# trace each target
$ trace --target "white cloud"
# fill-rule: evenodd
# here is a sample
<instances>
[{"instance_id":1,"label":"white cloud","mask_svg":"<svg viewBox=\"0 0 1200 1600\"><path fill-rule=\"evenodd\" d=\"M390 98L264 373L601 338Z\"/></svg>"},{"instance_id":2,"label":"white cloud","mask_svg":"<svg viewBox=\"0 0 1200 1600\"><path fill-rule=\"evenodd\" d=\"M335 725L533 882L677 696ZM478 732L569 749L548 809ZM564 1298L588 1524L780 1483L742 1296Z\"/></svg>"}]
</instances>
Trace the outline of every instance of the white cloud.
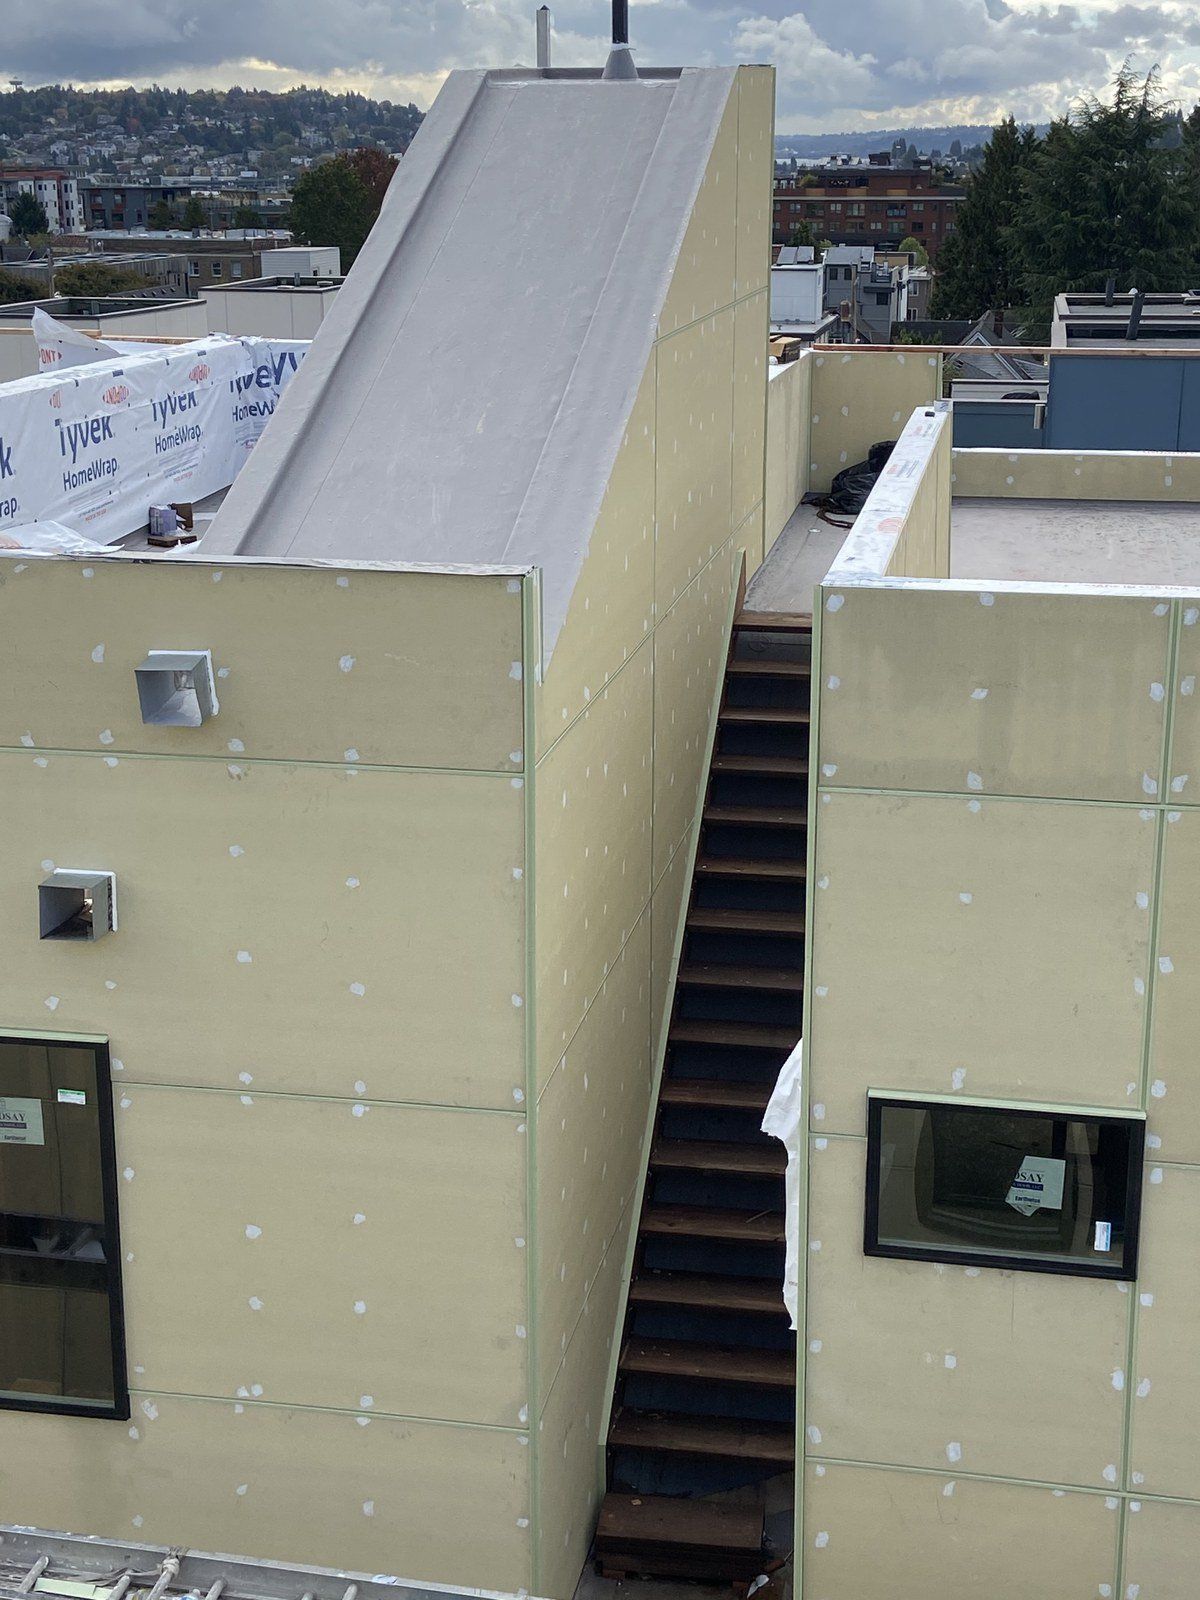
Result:
<instances>
[{"instance_id":1,"label":"white cloud","mask_svg":"<svg viewBox=\"0 0 1200 1600\"><path fill-rule=\"evenodd\" d=\"M724 0L634 0L631 22L640 61L704 65L742 60L773 61L779 73L778 125L781 131L991 120L1008 112L1037 121L1062 111L1083 89L1101 90L1127 53L1142 65L1162 62L1165 88L1189 105L1200 86L1200 16L1182 1L1088 0L1086 4L1019 0L926 0L905 7L889 0L759 0L751 7ZM0 72L39 82L289 87L304 81L427 106L451 67L527 63L533 55L532 0L205 0L87 0L72 10L69 29L43 0L5 0ZM566 0L554 6L556 62L597 64L602 60L608 12L603 0Z\"/></svg>"}]
</instances>

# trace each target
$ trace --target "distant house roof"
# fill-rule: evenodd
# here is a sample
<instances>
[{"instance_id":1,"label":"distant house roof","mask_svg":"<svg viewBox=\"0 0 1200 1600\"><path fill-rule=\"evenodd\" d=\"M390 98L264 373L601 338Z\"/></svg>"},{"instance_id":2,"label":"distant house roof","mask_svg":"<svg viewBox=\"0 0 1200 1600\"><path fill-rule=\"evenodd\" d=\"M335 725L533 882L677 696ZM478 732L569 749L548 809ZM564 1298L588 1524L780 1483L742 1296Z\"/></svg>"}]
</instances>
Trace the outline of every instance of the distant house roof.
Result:
<instances>
[{"instance_id":1,"label":"distant house roof","mask_svg":"<svg viewBox=\"0 0 1200 1600\"><path fill-rule=\"evenodd\" d=\"M852 264L869 265L873 263L875 256L875 247L870 245L837 244L829 246L823 253L823 259L826 264Z\"/></svg>"}]
</instances>

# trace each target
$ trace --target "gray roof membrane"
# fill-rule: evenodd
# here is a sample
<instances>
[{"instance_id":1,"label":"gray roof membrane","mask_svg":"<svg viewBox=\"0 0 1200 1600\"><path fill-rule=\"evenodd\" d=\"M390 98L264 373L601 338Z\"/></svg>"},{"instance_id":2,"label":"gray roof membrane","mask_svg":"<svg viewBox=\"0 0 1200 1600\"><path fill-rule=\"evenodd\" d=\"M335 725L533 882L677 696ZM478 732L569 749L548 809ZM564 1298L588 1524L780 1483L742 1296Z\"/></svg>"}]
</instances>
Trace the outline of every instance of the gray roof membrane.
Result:
<instances>
[{"instance_id":1,"label":"gray roof membrane","mask_svg":"<svg viewBox=\"0 0 1200 1600\"><path fill-rule=\"evenodd\" d=\"M543 638L547 656L559 630L653 342L662 305L735 75L731 67L649 76L630 82L512 72L452 72L393 181L379 219L282 403L203 541L205 556L292 557L448 565L527 564L543 568Z\"/></svg>"}]
</instances>

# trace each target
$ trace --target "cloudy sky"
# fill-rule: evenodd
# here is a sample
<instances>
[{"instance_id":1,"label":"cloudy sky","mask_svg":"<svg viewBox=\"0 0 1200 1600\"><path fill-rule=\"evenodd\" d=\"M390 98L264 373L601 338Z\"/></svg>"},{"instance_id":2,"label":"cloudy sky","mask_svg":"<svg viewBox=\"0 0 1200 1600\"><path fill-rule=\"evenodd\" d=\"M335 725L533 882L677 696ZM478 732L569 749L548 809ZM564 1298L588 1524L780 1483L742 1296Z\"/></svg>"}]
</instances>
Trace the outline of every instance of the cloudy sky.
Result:
<instances>
[{"instance_id":1,"label":"cloudy sky","mask_svg":"<svg viewBox=\"0 0 1200 1600\"><path fill-rule=\"evenodd\" d=\"M1048 4L1038 0L726 0L632 0L632 34L642 63L774 62L779 74L778 128L782 132L838 130L927 123L989 122L1005 112L1036 121L1062 110L1081 91L1101 88L1126 54L1142 66L1160 62L1167 91L1189 107L1200 97L1200 9L1178 1L1106 0ZM49 82L285 87L304 81L428 105L447 70L455 66L511 64L531 59L533 0L76 0L64 11L41 0L0 0L0 75ZM600 62L608 14L606 0L552 0L558 65Z\"/></svg>"}]
</instances>

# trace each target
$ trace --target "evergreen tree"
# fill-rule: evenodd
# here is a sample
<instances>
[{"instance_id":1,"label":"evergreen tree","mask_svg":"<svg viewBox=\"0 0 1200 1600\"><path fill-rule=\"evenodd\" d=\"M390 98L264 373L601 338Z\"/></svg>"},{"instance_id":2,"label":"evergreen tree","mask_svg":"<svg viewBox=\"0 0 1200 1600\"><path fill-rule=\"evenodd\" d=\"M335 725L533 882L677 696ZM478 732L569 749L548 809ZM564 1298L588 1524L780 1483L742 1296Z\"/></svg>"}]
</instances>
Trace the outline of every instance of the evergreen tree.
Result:
<instances>
[{"instance_id":1,"label":"evergreen tree","mask_svg":"<svg viewBox=\"0 0 1200 1600\"><path fill-rule=\"evenodd\" d=\"M939 249L930 313L933 318L975 320L991 309L1005 309L1022 303L1022 262L1011 231L1022 207L1023 180L1039 143L1031 128L1020 128L1011 116L996 127L984 149L982 162L971 178L965 199L956 211L955 228Z\"/></svg>"},{"instance_id":2,"label":"evergreen tree","mask_svg":"<svg viewBox=\"0 0 1200 1600\"><path fill-rule=\"evenodd\" d=\"M1035 335L1045 336L1057 293L1103 289L1108 276L1115 276L1118 289L1177 290L1187 287L1192 275L1200 226L1200 192L1196 180L1195 141L1178 137L1178 123L1162 97L1157 68L1140 81L1126 62L1115 80L1111 102L1086 96L1073 113L1053 123L1029 167L1023 208L1013 233L1023 264L1023 280Z\"/></svg>"},{"instance_id":3,"label":"evergreen tree","mask_svg":"<svg viewBox=\"0 0 1200 1600\"><path fill-rule=\"evenodd\" d=\"M203 205L197 196L193 195L188 197L183 211L182 226L186 229L191 230L205 227L206 219Z\"/></svg>"},{"instance_id":4,"label":"evergreen tree","mask_svg":"<svg viewBox=\"0 0 1200 1600\"><path fill-rule=\"evenodd\" d=\"M792 226L787 242L789 246L801 247L806 246L815 246L816 242L809 221L801 219Z\"/></svg>"},{"instance_id":5,"label":"evergreen tree","mask_svg":"<svg viewBox=\"0 0 1200 1600\"><path fill-rule=\"evenodd\" d=\"M47 233L49 226L48 218L44 207L32 194L22 191L17 194L8 212L13 225L13 232L23 237Z\"/></svg>"},{"instance_id":6,"label":"evergreen tree","mask_svg":"<svg viewBox=\"0 0 1200 1600\"><path fill-rule=\"evenodd\" d=\"M298 181L292 194L291 227L298 243L320 246L337 245L340 250L343 271L347 270L364 243L379 211L367 187L347 158L337 157L305 171Z\"/></svg>"}]
</instances>

